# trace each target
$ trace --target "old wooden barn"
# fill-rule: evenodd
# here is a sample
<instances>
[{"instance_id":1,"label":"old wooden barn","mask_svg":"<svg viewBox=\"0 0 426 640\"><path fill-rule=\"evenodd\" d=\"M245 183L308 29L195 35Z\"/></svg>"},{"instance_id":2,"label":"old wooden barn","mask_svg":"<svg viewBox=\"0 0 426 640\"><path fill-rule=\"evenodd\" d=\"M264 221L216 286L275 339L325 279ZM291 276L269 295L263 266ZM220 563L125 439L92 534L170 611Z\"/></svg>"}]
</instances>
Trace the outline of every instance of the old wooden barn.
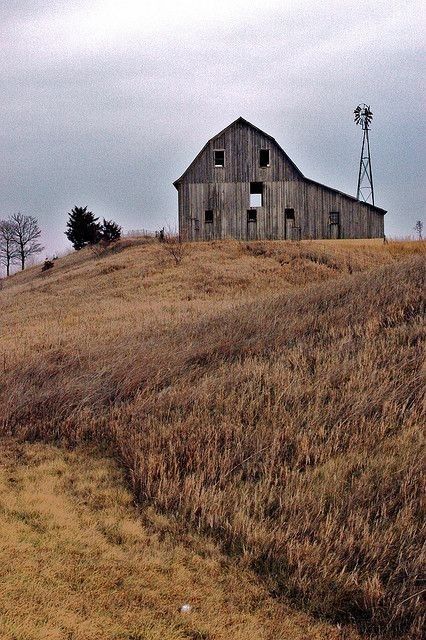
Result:
<instances>
[{"instance_id":1,"label":"old wooden barn","mask_svg":"<svg viewBox=\"0 0 426 640\"><path fill-rule=\"evenodd\" d=\"M205 240L229 238L244 239L274 239L375 238L384 236L384 210L305 177L280 146L274 138L240 117L218 134L209 140L181 177L173 183L178 191L179 231L182 237L189 240Z\"/></svg>"}]
</instances>

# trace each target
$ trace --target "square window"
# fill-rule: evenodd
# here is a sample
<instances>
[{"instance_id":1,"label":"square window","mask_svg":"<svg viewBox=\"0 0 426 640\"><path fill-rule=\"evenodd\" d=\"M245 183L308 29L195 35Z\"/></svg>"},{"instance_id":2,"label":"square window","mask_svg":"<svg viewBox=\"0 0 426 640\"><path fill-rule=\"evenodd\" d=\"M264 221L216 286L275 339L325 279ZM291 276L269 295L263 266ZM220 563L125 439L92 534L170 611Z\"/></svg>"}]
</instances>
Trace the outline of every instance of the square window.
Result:
<instances>
[{"instance_id":1,"label":"square window","mask_svg":"<svg viewBox=\"0 0 426 640\"><path fill-rule=\"evenodd\" d=\"M259 153L259 161L260 167L269 167L270 165L270 153L269 149L261 149Z\"/></svg>"},{"instance_id":2,"label":"square window","mask_svg":"<svg viewBox=\"0 0 426 640\"><path fill-rule=\"evenodd\" d=\"M262 207L262 194L250 194L250 207L251 207L255 208Z\"/></svg>"},{"instance_id":3,"label":"square window","mask_svg":"<svg viewBox=\"0 0 426 640\"><path fill-rule=\"evenodd\" d=\"M214 217L213 210L206 210L205 213L205 218L204 220L206 224L210 224L213 223L214 219Z\"/></svg>"},{"instance_id":4,"label":"square window","mask_svg":"<svg viewBox=\"0 0 426 640\"><path fill-rule=\"evenodd\" d=\"M259 182L251 182L250 185L250 207L254 207L254 208L263 206L263 183Z\"/></svg>"},{"instance_id":5,"label":"square window","mask_svg":"<svg viewBox=\"0 0 426 640\"><path fill-rule=\"evenodd\" d=\"M288 220L294 220L295 218L294 209L292 208L286 208L285 211L285 219Z\"/></svg>"},{"instance_id":6,"label":"square window","mask_svg":"<svg viewBox=\"0 0 426 640\"><path fill-rule=\"evenodd\" d=\"M215 167L224 167L224 150L215 150L214 153L214 159Z\"/></svg>"},{"instance_id":7,"label":"square window","mask_svg":"<svg viewBox=\"0 0 426 640\"><path fill-rule=\"evenodd\" d=\"M257 211L254 209L251 209L247 210L247 222L250 223L256 223L257 221Z\"/></svg>"},{"instance_id":8,"label":"square window","mask_svg":"<svg viewBox=\"0 0 426 640\"><path fill-rule=\"evenodd\" d=\"M340 224L340 213L338 212L330 212L329 217L329 223L332 224Z\"/></svg>"}]
</instances>

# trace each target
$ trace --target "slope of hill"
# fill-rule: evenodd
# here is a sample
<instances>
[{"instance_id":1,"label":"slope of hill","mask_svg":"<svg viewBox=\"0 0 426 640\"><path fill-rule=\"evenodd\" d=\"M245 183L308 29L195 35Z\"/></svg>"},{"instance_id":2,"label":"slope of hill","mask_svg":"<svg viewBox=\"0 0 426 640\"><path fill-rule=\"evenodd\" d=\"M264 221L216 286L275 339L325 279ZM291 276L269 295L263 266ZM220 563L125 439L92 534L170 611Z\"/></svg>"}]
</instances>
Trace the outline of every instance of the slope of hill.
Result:
<instances>
[{"instance_id":1,"label":"slope of hill","mask_svg":"<svg viewBox=\"0 0 426 640\"><path fill-rule=\"evenodd\" d=\"M88 250L64 258L43 275L37 268L9 279L0 294L2 309L0 407L2 433L75 443L91 440L106 446L123 465L136 498L178 518L180 522L216 537L229 552L243 557L267 579L271 590L336 621L353 621L366 630L420 638L422 622L419 593L421 589L420 489L422 452L421 423L422 296L424 281L424 244L364 242L240 243L224 242L189 246L182 262L176 266L164 247L142 241L124 242L102 254Z\"/></svg>"},{"instance_id":2,"label":"slope of hill","mask_svg":"<svg viewBox=\"0 0 426 640\"><path fill-rule=\"evenodd\" d=\"M174 520L158 514L151 508L137 511L132 504L132 496L124 486L123 473L110 461L87 447L68 452L48 445L15 443L9 440L0 444L0 636L2 640L234 640L307 640L341 640L342 636L336 627L318 622L271 597L248 568L225 557L214 544L196 535L177 535ZM191 612L181 612L182 604L190 604ZM345 636L345 640L356 639L355 633Z\"/></svg>"}]
</instances>

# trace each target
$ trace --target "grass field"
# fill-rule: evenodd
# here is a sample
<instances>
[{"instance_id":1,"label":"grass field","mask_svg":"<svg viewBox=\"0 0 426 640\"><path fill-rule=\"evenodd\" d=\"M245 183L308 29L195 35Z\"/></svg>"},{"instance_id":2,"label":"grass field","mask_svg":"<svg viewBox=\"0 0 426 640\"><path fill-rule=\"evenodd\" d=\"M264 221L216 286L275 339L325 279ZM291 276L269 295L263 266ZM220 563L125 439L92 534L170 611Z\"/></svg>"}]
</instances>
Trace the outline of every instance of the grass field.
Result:
<instances>
[{"instance_id":1,"label":"grass field","mask_svg":"<svg viewBox=\"0 0 426 640\"><path fill-rule=\"evenodd\" d=\"M423 621L419 593L422 589L421 487L423 452L422 378L424 242L339 241L246 243L223 242L188 245L187 253L178 266L162 246L139 239L125 241L103 253L86 250L62 259L43 275L38 267L8 279L0 292L1 320L0 354L3 372L0 384L1 429L5 435L78 445L94 441L110 452L125 471L135 499L173 518L179 526L222 543L220 547L262 576L271 593L289 599L299 607L341 623L355 622L363 632L420 639Z\"/></svg>"},{"instance_id":2,"label":"grass field","mask_svg":"<svg viewBox=\"0 0 426 640\"><path fill-rule=\"evenodd\" d=\"M267 590L246 566L224 557L216 545L196 535L178 535L173 519L158 514L151 508L136 511L122 473L112 461L87 448L67 452L52 446L5 441L0 447L0 637L4 640L201 640L271 640L292 638L296 640L338 640L344 637L334 626L319 623L268 595ZM183 604L191 604L191 611L183 614L180 609Z\"/></svg>"}]
</instances>

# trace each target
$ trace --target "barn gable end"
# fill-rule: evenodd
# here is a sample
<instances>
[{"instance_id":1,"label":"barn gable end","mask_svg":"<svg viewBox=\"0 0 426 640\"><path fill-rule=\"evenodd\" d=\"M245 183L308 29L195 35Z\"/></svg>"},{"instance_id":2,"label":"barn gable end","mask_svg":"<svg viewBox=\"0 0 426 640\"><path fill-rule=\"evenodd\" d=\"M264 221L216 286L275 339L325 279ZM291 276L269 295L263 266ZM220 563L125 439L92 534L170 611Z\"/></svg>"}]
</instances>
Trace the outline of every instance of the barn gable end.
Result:
<instances>
[{"instance_id":1,"label":"barn gable end","mask_svg":"<svg viewBox=\"0 0 426 640\"><path fill-rule=\"evenodd\" d=\"M303 175L279 145L275 139L240 117L218 134L209 140L184 173L174 184L177 189L180 182L235 182L260 181L264 178L275 181L282 180L303 179ZM270 158L269 167L261 167L256 163L251 162L251 158L258 158L261 150L270 150ZM215 167L214 157L214 150L224 150L224 167Z\"/></svg>"}]
</instances>

